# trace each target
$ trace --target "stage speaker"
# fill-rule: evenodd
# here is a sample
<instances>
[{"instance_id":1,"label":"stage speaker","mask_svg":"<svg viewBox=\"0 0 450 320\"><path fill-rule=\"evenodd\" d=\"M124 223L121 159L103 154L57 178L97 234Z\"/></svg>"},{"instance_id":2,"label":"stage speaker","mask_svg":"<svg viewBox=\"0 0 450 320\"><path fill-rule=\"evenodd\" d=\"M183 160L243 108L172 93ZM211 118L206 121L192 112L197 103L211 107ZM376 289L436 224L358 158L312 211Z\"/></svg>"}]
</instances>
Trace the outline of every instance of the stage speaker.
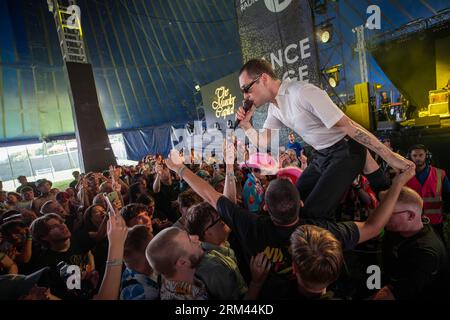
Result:
<instances>
[{"instance_id":1,"label":"stage speaker","mask_svg":"<svg viewBox=\"0 0 450 320\"><path fill-rule=\"evenodd\" d=\"M418 118L415 119L415 126L418 127L426 127L437 126L441 126L440 116L438 115L434 116L430 116Z\"/></svg>"},{"instance_id":2,"label":"stage speaker","mask_svg":"<svg viewBox=\"0 0 450 320\"><path fill-rule=\"evenodd\" d=\"M354 85L355 98L356 104L363 103L368 103L370 102L369 83L365 82L366 83L361 83Z\"/></svg>"},{"instance_id":3,"label":"stage speaker","mask_svg":"<svg viewBox=\"0 0 450 320\"><path fill-rule=\"evenodd\" d=\"M441 102L439 103L434 103L429 105L428 107L428 111L429 115L448 115L450 110L449 109L449 103L447 102Z\"/></svg>"},{"instance_id":4,"label":"stage speaker","mask_svg":"<svg viewBox=\"0 0 450 320\"><path fill-rule=\"evenodd\" d=\"M370 107L369 103L355 103L357 104L347 105L345 111L346 115L354 121L358 123L371 132L372 128L371 121L371 116Z\"/></svg>"},{"instance_id":5,"label":"stage speaker","mask_svg":"<svg viewBox=\"0 0 450 320\"><path fill-rule=\"evenodd\" d=\"M108 169L109 165L116 165L116 160L111 147L106 129L99 105L95 83L92 66L90 64L66 62L66 70L69 81L69 90L72 106L72 112L75 125L75 129L78 146L81 170L86 173L92 171L102 171Z\"/></svg>"}]
</instances>

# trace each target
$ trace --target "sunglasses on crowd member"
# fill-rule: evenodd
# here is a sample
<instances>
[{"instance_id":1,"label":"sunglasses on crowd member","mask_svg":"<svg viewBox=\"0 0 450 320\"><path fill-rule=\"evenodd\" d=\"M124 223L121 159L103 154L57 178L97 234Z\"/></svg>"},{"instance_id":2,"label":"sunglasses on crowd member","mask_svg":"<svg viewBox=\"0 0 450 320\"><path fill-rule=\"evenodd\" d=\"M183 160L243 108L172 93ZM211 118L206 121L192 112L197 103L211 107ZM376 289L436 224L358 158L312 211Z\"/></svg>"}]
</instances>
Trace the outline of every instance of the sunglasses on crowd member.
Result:
<instances>
[{"instance_id":1,"label":"sunglasses on crowd member","mask_svg":"<svg viewBox=\"0 0 450 320\"><path fill-rule=\"evenodd\" d=\"M219 216L216 220L213 220L211 224L206 228L205 229L203 232L204 233L209 229L213 227L222 220Z\"/></svg>"},{"instance_id":2,"label":"sunglasses on crowd member","mask_svg":"<svg viewBox=\"0 0 450 320\"><path fill-rule=\"evenodd\" d=\"M242 87L241 91L243 92L241 93L248 94L253 85L259 80L262 75L257 76L253 81L246 85Z\"/></svg>"}]
</instances>

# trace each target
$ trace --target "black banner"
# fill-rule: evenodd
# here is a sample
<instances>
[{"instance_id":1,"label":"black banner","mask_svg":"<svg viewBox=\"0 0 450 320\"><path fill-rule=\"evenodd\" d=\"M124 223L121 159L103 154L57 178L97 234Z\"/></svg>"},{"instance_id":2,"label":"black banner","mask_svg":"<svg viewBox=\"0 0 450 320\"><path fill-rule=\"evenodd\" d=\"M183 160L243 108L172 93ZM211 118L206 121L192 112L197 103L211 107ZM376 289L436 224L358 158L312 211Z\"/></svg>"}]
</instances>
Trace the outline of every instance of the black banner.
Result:
<instances>
[{"instance_id":1,"label":"black banner","mask_svg":"<svg viewBox=\"0 0 450 320\"><path fill-rule=\"evenodd\" d=\"M235 113L241 104L242 104L243 96L240 91L238 79L238 73L234 73L202 87L201 91L203 100L205 116L207 124L207 128L210 129L214 128L215 123L219 125L222 131L226 131L227 127L234 124L235 120Z\"/></svg>"},{"instance_id":2,"label":"black banner","mask_svg":"<svg viewBox=\"0 0 450 320\"><path fill-rule=\"evenodd\" d=\"M243 58L244 62L254 58L264 58L271 63L280 79L290 78L296 80L307 81L317 85L320 83L318 58L315 37L313 17L310 5L308 0L236 0L236 5Z\"/></svg>"}]
</instances>

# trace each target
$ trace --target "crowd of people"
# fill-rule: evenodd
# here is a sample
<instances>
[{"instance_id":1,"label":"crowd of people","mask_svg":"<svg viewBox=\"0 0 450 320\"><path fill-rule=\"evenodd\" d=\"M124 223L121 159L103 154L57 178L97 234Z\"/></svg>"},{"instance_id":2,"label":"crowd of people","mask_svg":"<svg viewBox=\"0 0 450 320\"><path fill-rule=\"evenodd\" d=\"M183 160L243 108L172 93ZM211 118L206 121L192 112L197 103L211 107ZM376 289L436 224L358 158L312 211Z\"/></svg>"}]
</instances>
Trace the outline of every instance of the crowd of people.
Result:
<instances>
[{"instance_id":1,"label":"crowd of people","mask_svg":"<svg viewBox=\"0 0 450 320\"><path fill-rule=\"evenodd\" d=\"M74 180L66 190L52 189L52 183L44 179L31 183L23 176L19 177L20 187L14 192L0 191L0 273L0 299L240 300L245 299L365 299L388 300L450 298L450 284L448 256L450 183L445 171L431 165L431 154L424 145L413 145L405 157L394 151L388 139L379 139L343 113L319 87L303 82L278 78L270 64L263 59L251 59L239 71L239 82L245 101L242 105L252 105L250 111L240 107L235 116L254 150L235 138L225 140L223 159L174 150L164 160L162 155L147 156L134 167L112 166L104 172L74 172ZM289 143L274 157L269 150L273 130L290 127ZM253 126L252 117L256 109L269 104L266 121L259 133ZM296 132L309 147L313 154L307 157L301 144L295 140Z\"/></svg>"},{"instance_id":2,"label":"crowd of people","mask_svg":"<svg viewBox=\"0 0 450 320\"><path fill-rule=\"evenodd\" d=\"M244 164L238 165L235 160L236 152L234 143L225 147L223 163L206 162L192 164L176 150L165 160L161 155L145 157L137 166L112 166L104 172L74 173L74 181L64 190L52 188L52 182L44 179L29 183L24 176L18 178L20 186L14 191L0 193L0 299L51 300L65 299L182 300L299 299L400 299L449 297L448 250L447 208L450 185L444 171L430 165L428 152L424 146L413 146L409 156L416 166L392 177L385 174L390 167L376 162L369 153L362 173L355 178L334 210L333 217L303 215L305 201L296 185L309 162L292 133L287 151L282 152L279 161L266 153L248 154ZM377 289L367 288L367 268L372 265L381 267L380 284Z\"/></svg>"}]
</instances>

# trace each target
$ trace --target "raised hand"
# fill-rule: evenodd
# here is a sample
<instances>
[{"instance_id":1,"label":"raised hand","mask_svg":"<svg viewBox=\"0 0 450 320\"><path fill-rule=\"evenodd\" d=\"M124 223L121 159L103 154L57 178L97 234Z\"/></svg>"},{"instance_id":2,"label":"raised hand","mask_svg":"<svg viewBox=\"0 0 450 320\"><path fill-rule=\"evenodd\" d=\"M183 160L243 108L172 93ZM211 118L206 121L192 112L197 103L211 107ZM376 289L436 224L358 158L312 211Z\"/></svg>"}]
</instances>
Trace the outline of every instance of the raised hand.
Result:
<instances>
[{"instance_id":1,"label":"raised hand","mask_svg":"<svg viewBox=\"0 0 450 320\"><path fill-rule=\"evenodd\" d=\"M250 266L251 273L252 277L251 283L258 286L262 286L266 279L272 265L267 258L264 252L259 252L255 257L251 257Z\"/></svg>"},{"instance_id":2,"label":"raised hand","mask_svg":"<svg viewBox=\"0 0 450 320\"><path fill-rule=\"evenodd\" d=\"M184 166L183 159L180 155L179 151L174 149L170 152L168 159L166 159L166 164L169 169L175 172L179 172L177 171Z\"/></svg>"},{"instance_id":3,"label":"raised hand","mask_svg":"<svg viewBox=\"0 0 450 320\"><path fill-rule=\"evenodd\" d=\"M109 217L107 224L107 233L109 242L111 246L123 247L128 233L128 229L124 220L120 214L114 213Z\"/></svg>"},{"instance_id":4,"label":"raised hand","mask_svg":"<svg viewBox=\"0 0 450 320\"><path fill-rule=\"evenodd\" d=\"M234 143L230 141L227 139L224 140L223 149L225 164L234 164L236 156L236 149Z\"/></svg>"},{"instance_id":5,"label":"raised hand","mask_svg":"<svg viewBox=\"0 0 450 320\"><path fill-rule=\"evenodd\" d=\"M404 186L410 179L414 177L416 173L415 170L415 165L413 162L411 166L406 170L396 175L396 177L392 180L392 184L398 184L402 186Z\"/></svg>"}]
</instances>

